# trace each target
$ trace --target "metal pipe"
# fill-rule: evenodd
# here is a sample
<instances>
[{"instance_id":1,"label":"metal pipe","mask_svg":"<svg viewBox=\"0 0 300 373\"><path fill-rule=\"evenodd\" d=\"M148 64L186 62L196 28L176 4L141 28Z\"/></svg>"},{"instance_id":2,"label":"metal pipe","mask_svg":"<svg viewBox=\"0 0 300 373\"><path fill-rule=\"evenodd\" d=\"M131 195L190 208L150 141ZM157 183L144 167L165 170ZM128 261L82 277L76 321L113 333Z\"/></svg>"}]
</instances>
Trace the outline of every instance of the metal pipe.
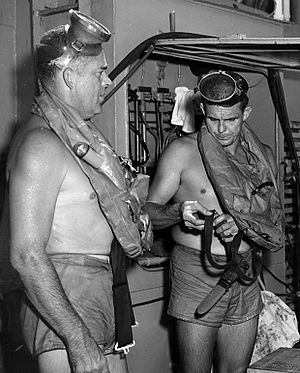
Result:
<instances>
[{"instance_id":1,"label":"metal pipe","mask_svg":"<svg viewBox=\"0 0 300 373\"><path fill-rule=\"evenodd\" d=\"M36 15L41 17L45 17L50 16L52 15L66 12L72 9L78 10L79 8L78 4L76 5L74 4L72 5L68 4L70 5L65 5L53 8L45 8L44 10L40 10L36 11Z\"/></svg>"},{"instance_id":2,"label":"metal pipe","mask_svg":"<svg viewBox=\"0 0 300 373\"><path fill-rule=\"evenodd\" d=\"M125 76L104 98L102 105L124 84L135 72L143 63L153 51L154 49L154 44L150 45L148 50L144 56L134 64L127 74Z\"/></svg>"},{"instance_id":3,"label":"metal pipe","mask_svg":"<svg viewBox=\"0 0 300 373\"><path fill-rule=\"evenodd\" d=\"M173 11L169 13L169 18L170 28L170 32L175 32L175 11Z\"/></svg>"},{"instance_id":4,"label":"metal pipe","mask_svg":"<svg viewBox=\"0 0 300 373\"><path fill-rule=\"evenodd\" d=\"M294 252L294 264L293 273L295 280L296 295L295 306L295 311L299 325L299 331L300 329L300 254L300 169L298 157L290 126L283 88L279 72L271 69L268 69L268 81L274 105L281 123L282 130L291 156L293 159L293 175L295 179L296 197L296 216L297 220L295 229Z\"/></svg>"}]
</instances>

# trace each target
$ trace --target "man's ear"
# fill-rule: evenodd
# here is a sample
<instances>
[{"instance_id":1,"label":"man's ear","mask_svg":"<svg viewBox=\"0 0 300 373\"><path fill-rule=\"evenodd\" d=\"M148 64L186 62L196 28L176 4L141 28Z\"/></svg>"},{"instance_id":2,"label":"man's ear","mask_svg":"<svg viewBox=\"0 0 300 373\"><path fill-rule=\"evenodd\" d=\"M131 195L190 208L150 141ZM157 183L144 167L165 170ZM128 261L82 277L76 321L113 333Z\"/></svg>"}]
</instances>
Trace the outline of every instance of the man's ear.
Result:
<instances>
[{"instance_id":1,"label":"man's ear","mask_svg":"<svg viewBox=\"0 0 300 373\"><path fill-rule=\"evenodd\" d=\"M73 74L74 72L72 68L68 67L66 67L63 72L63 77L65 84L69 87L67 88L72 89L73 87Z\"/></svg>"},{"instance_id":2,"label":"man's ear","mask_svg":"<svg viewBox=\"0 0 300 373\"><path fill-rule=\"evenodd\" d=\"M243 121L246 121L248 118L252 110L252 106L248 105L245 109L243 113Z\"/></svg>"}]
</instances>

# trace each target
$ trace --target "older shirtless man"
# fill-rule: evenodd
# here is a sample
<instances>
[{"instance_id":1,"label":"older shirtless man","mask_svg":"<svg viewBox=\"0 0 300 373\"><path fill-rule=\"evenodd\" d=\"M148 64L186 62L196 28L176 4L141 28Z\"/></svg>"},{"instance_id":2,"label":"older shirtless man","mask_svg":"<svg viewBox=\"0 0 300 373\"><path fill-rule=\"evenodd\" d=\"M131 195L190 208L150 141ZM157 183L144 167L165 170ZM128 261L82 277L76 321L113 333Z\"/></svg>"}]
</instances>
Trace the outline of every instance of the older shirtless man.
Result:
<instances>
[{"instance_id":1,"label":"older shirtless man","mask_svg":"<svg viewBox=\"0 0 300 373\"><path fill-rule=\"evenodd\" d=\"M250 360L256 334L258 317L262 306L257 281L250 283L235 281L221 299L203 314L197 314L199 304L206 304L206 297L214 288L224 272L210 264L204 254L203 230L206 216L211 215L214 209L217 213L213 223L214 229L210 250L215 263L222 265L227 264L225 245L229 245L242 226L238 222L237 216L242 210L233 215L234 206L227 205L223 193L240 186L234 184L238 169L242 171L239 177L242 185L248 188L248 181L254 173L258 159L254 159L245 143L261 147L267 164L264 175L259 175L255 183L261 184L266 176L269 184L274 184L275 161L270 148L253 139L252 133L245 123L251 112L247 95L248 84L238 73L214 72L202 78L199 88L202 98L201 106L206 119L200 131L173 141L161 156L149 193L146 207L155 228L160 229L171 226L171 232L175 245L171 254L171 290L168 313L175 318L181 364L181 372L190 373L210 373L215 349L217 353L218 372L237 373L245 372ZM237 252L250 266L253 242L250 238L244 235ZM245 190L245 200L252 194ZM266 212L266 220L271 212ZM213 180L223 184L217 185Z\"/></svg>"},{"instance_id":2,"label":"older shirtless man","mask_svg":"<svg viewBox=\"0 0 300 373\"><path fill-rule=\"evenodd\" d=\"M113 276L110 261L111 246L115 236L129 256L137 256L141 250L138 230L133 220L127 201L138 203L128 191L129 183L124 177L125 171L116 154L90 119L100 112L105 91L111 82L106 74L107 64L102 44L110 38L109 30L92 18L74 10L71 14L71 25L60 26L47 32L41 40L38 56L40 95L35 98L31 120L16 134L10 150L7 171L9 187L11 237L11 262L20 275L25 287L27 299L22 312L23 332L28 348L38 360L40 371L44 373L89 372L116 373L127 372L126 359L114 353L115 331L112 286Z\"/></svg>"}]
</instances>

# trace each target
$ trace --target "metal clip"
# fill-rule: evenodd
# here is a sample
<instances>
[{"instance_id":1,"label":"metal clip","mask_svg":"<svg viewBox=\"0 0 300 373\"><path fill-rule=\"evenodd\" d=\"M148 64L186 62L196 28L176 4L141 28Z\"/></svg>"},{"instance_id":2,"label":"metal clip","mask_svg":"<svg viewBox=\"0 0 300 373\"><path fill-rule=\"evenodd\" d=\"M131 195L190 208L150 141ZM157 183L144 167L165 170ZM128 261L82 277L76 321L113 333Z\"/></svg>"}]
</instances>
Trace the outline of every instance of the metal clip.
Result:
<instances>
[{"instance_id":1,"label":"metal clip","mask_svg":"<svg viewBox=\"0 0 300 373\"><path fill-rule=\"evenodd\" d=\"M214 209L209 211L213 214L213 218L215 218L219 216L219 213Z\"/></svg>"},{"instance_id":2,"label":"metal clip","mask_svg":"<svg viewBox=\"0 0 300 373\"><path fill-rule=\"evenodd\" d=\"M78 40L76 40L72 42L71 45L74 50L78 53L83 49L84 45L83 43Z\"/></svg>"},{"instance_id":3,"label":"metal clip","mask_svg":"<svg viewBox=\"0 0 300 373\"><path fill-rule=\"evenodd\" d=\"M118 346L118 342L116 342L114 349L119 352L121 352L125 354L126 356L129 352L129 350L130 348L135 346L135 341L133 340L134 341L130 344L126 344L128 345L119 348Z\"/></svg>"}]
</instances>

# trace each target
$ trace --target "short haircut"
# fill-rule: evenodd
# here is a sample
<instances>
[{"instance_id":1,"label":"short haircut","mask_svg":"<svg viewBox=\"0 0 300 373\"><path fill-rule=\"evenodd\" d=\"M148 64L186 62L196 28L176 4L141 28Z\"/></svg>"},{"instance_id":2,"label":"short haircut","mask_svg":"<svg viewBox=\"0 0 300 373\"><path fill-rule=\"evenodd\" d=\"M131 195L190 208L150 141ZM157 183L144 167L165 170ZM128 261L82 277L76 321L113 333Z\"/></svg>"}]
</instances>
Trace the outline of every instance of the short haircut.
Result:
<instances>
[{"instance_id":1,"label":"short haircut","mask_svg":"<svg viewBox=\"0 0 300 373\"><path fill-rule=\"evenodd\" d=\"M40 41L41 46L38 50L37 57L38 77L42 85L46 86L53 85L56 77L58 73L61 69L58 64L55 63L55 58L63 54L64 49L67 45L66 33L66 29L65 25L60 25L46 32ZM80 53L76 53L72 58L69 64L77 73L81 74L84 71L85 65L94 57L90 56L85 56Z\"/></svg>"}]
</instances>

